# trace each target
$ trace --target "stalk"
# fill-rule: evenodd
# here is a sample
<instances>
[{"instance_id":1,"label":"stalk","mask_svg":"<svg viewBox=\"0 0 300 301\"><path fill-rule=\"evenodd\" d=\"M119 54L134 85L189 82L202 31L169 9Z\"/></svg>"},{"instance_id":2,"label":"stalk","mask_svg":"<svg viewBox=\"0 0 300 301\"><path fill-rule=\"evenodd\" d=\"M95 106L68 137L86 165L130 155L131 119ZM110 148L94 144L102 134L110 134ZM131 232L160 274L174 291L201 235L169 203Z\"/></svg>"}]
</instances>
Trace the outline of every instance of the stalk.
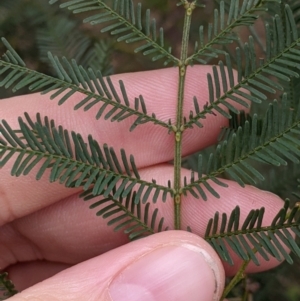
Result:
<instances>
[{"instance_id":1,"label":"stalk","mask_svg":"<svg viewBox=\"0 0 300 301\"><path fill-rule=\"evenodd\" d=\"M175 229L181 229L181 219L180 221L181 213L180 209L181 205L181 198L182 194L181 187L181 169L182 147L182 138L184 129L183 122L183 114L184 94L184 90L186 74L187 65L185 63L187 58L188 52L188 45L192 13L195 7L194 1L192 4L185 0L184 6L185 8L185 16L184 21L181 52L179 68L179 84L177 98L177 105L176 124L173 128L175 135L175 143L174 166L174 188L175 192L174 196L175 216L174 220L175 222Z\"/></svg>"}]
</instances>

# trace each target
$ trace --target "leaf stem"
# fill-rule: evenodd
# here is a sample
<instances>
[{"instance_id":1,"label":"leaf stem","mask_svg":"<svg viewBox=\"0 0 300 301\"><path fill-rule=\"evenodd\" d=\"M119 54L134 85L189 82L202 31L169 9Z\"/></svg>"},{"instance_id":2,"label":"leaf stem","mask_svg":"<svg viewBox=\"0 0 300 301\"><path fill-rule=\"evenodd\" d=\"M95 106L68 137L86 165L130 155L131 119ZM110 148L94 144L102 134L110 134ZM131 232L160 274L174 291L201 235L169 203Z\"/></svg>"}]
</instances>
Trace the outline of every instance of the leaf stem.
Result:
<instances>
[{"instance_id":1,"label":"leaf stem","mask_svg":"<svg viewBox=\"0 0 300 301\"><path fill-rule=\"evenodd\" d=\"M184 21L181 52L179 68L179 83L177 101L176 126L173 126L173 130L175 134L175 143L174 166L174 188L175 192L174 196L175 216L174 220L175 222L175 229L181 229L180 214L181 197L182 193L181 188L181 168L182 146L182 135L184 130L183 119L184 88L185 84L186 72L187 65L185 63L188 53L188 46L190 29L192 12L195 8L195 4L184 0L185 16Z\"/></svg>"},{"instance_id":2,"label":"leaf stem","mask_svg":"<svg viewBox=\"0 0 300 301\"><path fill-rule=\"evenodd\" d=\"M250 263L251 259L244 261L239 270L237 273L226 287L224 291L220 300L221 301L225 299L228 294L241 280L245 278L245 273L244 275L245 270L249 263Z\"/></svg>"}]
</instances>

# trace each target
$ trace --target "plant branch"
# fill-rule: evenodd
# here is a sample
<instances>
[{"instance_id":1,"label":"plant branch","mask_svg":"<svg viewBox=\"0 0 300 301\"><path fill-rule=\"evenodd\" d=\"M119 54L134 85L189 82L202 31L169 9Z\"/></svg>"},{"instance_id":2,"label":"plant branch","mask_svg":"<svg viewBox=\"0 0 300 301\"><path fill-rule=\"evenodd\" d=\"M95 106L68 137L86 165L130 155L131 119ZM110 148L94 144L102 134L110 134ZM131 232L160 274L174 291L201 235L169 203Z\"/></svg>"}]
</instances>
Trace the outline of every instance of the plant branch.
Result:
<instances>
[{"instance_id":1,"label":"plant branch","mask_svg":"<svg viewBox=\"0 0 300 301\"><path fill-rule=\"evenodd\" d=\"M250 259L245 261L244 261L239 270L237 273L226 287L224 291L220 300L221 301L223 301L231 290L243 279L244 279L245 275L245 270L250 262L252 260Z\"/></svg>"},{"instance_id":2,"label":"plant branch","mask_svg":"<svg viewBox=\"0 0 300 301\"><path fill-rule=\"evenodd\" d=\"M183 123L183 114L184 92L187 65L185 65L185 61L187 57L188 49L189 34L190 30L191 20L192 13L195 7L194 3L190 3L186 2L184 5L186 10L185 15L183 31L181 53L179 69L179 84L178 91L177 104L176 125L172 127L175 134L175 143L174 166L174 187L175 193L174 197L175 215L175 229L180 229L180 207L182 191L181 190L181 171L182 149L182 136L184 128Z\"/></svg>"}]
</instances>

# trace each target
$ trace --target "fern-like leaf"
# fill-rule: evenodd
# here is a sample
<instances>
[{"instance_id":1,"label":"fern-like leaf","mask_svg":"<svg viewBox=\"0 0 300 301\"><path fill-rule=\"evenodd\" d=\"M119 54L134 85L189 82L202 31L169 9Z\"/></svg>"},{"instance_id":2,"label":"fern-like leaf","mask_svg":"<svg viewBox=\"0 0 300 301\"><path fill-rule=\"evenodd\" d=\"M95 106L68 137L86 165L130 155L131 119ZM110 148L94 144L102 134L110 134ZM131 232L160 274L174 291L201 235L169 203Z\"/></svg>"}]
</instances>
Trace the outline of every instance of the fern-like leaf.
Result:
<instances>
[{"instance_id":1,"label":"fern-like leaf","mask_svg":"<svg viewBox=\"0 0 300 301\"><path fill-rule=\"evenodd\" d=\"M65 16L57 15L59 16L54 16L47 22L45 27L38 29L36 37L37 46L38 46L40 54L40 60L48 64L51 63L48 56L49 50L54 56L61 57L65 57L68 59L74 59L77 63L85 68L91 68L94 70L100 70L103 75L111 74L112 68L110 64L111 47L109 43L102 40L98 42L94 41L92 37L89 36L85 33L78 30L78 22L71 20Z\"/></svg>"},{"instance_id":2,"label":"fern-like leaf","mask_svg":"<svg viewBox=\"0 0 300 301\"><path fill-rule=\"evenodd\" d=\"M299 210L299 206L294 207L289 213L288 208L289 203L287 200L285 205L274 218L270 226L262 226L265 209L263 208L255 210L251 210L242 225L240 219L240 208L237 206L228 217L224 212L221 217L219 212L216 212L214 218L210 219L207 226L205 237L206 241L210 243L222 259L232 265L233 261L230 252L234 252L239 257L243 260L247 260L251 259L258 266L260 263L256 255L259 254L264 259L268 261L270 256L275 258L279 261L285 260L292 265L293 261L291 257L283 246L294 253L296 256L300 257L300 247L295 243L295 239L291 233L293 233L300 238L300 217L298 216Z\"/></svg>"},{"instance_id":3,"label":"fern-like leaf","mask_svg":"<svg viewBox=\"0 0 300 301\"><path fill-rule=\"evenodd\" d=\"M101 105L96 115L97 120L104 115L104 119L120 122L129 117L134 116L136 117L130 128L131 131L139 125L147 122L151 122L170 129L170 124L157 119L154 113L148 114L144 99L142 94L135 98L134 105L130 104L124 83L119 80L119 88L122 93L118 93L115 86L109 76L104 78L99 70L95 72L91 67L86 70L81 66L78 66L75 60L69 62L65 57L61 61L55 56L49 53L49 59L57 74L58 79L26 68L25 63L6 40L2 39L3 43L8 49L0 61L0 76L1 74L5 77L0 83L0 87L11 88L14 92L24 87L28 87L30 91L40 91L44 94L52 92L50 99L59 98L58 103L60 105L67 101L72 95L78 92L82 93L83 97L75 106L74 109L82 108L86 111L97 105Z\"/></svg>"},{"instance_id":4,"label":"fern-like leaf","mask_svg":"<svg viewBox=\"0 0 300 301\"><path fill-rule=\"evenodd\" d=\"M141 43L135 50L135 53L141 52L145 55L152 55L152 62L163 58L166 64L172 62L176 65L178 65L178 59L171 54L171 47L167 51L164 47L164 33L163 28L159 28L159 36L157 37L156 23L155 19L151 19L150 14L150 10L146 11L145 25L142 24L142 7L140 3L135 7L132 0L120 1L114 0L112 7L106 4L105 1L97 0L90 1L80 0L73 0L60 5L61 8L67 8L77 15L79 13L94 12L82 21L94 25L109 23L101 29L101 32L108 32L112 35L117 36L117 42L125 41L127 43ZM58 0L52 0L48 3L52 4L58 2Z\"/></svg>"},{"instance_id":5,"label":"fern-like leaf","mask_svg":"<svg viewBox=\"0 0 300 301\"><path fill-rule=\"evenodd\" d=\"M286 22L290 25L287 35L277 14L274 18L273 29L274 33L271 38L267 38L267 50L266 59L263 63L258 61L256 56L254 40L250 35L249 43L245 43L244 49L236 48L237 73L238 83L234 82L233 66L229 54L225 53L226 67L222 61L219 62L219 68L213 66L213 73L207 75L209 95L209 101L201 111L197 98L194 96L194 103L195 111L190 113L189 121L185 120L185 128L191 128L194 124L202 128L202 124L198 119L205 118L207 114L211 114L215 111L227 118L231 118L228 110L238 114L239 112L228 100L232 101L245 107L249 107L248 102L260 103L268 98L268 93L275 93L283 90L283 86L279 82L281 80L289 82L291 77L299 78L299 72L300 66L299 62L300 46L300 38L298 38L297 27L293 20L289 16L291 13L290 7L286 4L285 9ZM278 82L273 79L268 78L270 75L276 78Z\"/></svg>"},{"instance_id":6,"label":"fern-like leaf","mask_svg":"<svg viewBox=\"0 0 300 301\"><path fill-rule=\"evenodd\" d=\"M216 46L229 44L238 39L238 37L233 33L233 29L240 26L248 26L253 25L258 18L260 12L267 10L267 4L271 2L280 2L280 0L266 0L262 1L246 0L241 1L239 0L231 0L228 9L228 14L226 14L226 5L225 1L220 1L219 8L214 10L214 22L208 25L207 33L204 32L204 27L202 24L199 29L199 42L196 42L195 47L194 54L187 59L187 63L191 64L195 62L198 62L202 64L207 64L208 60L213 57L217 58L220 54L224 54L223 50L216 47Z\"/></svg>"},{"instance_id":7,"label":"fern-like leaf","mask_svg":"<svg viewBox=\"0 0 300 301\"><path fill-rule=\"evenodd\" d=\"M110 147L105 144L101 147L90 134L86 142L79 133L72 132L70 136L69 132L61 127L56 128L53 121L49 121L47 117L43 123L38 114L37 118L37 122L34 122L26 115L27 122L20 118L19 119L20 130L13 130L5 120L2 120L2 125L0 125L0 133L3 135L0 138L0 167L3 167L14 155L18 155L12 167L11 173L13 176L28 175L39 162L43 162L37 173L36 178L38 180L42 177L46 169L50 169L50 182L58 181L68 187L82 187L85 191L91 188L94 195L102 195L107 196L116 188L113 198L117 200L120 196L125 197L135 188L138 187L135 198L136 204L141 200L145 203L151 191L155 193L151 199L156 202L161 193L164 202L168 195L173 193L169 182L169 187L165 187L157 184L155 180L151 182L143 181L140 177L132 154L128 157L122 148L119 155Z\"/></svg>"},{"instance_id":8,"label":"fern-like leaf","mask_svg":"<svg viewBox=\"0 0 300 301\"><path fill-rule=\"evenodd\" d=\"M259 181L265 179L256 168L247 162L248 159L253 159L259 162L271 164L275 166L286 165L290 162L296 163L300 163L300 142L297 137L300 133L300 107L291 110L286 94L283 94L281 107L276 100L271 104L262 122L259 121L255 113L250 121L246 120L244 126L230 131L227 135L227 139L218 144L215 151L210 154L206 168L204 170L202 154L198 157L198 178L192 172L191 182L182 189L184 193L189 192L198 198L200 194L205 201L207 198L206 194L201 186L204 185L214 196L219 197L217 192L211 186L208 182L209 179L222 186L227 186L215 177L225 172L243 187L247 183L254 185Z\"/></svg>"},{"instance_id":9,"label":"fern-like leaf","mask_svg":"<svg viewBox=\"0 0 300 301\"><path fill-rule=\"evenodd\" d=\"M83 67L84 66L90 67L95 70L101 70L102 74L106 76L112 74L113 72L113 68L111 64L111 60L112 44L111 42L104 40L99 40L101 41L93 42L91 45L87 50L85 54L81 59L80 63Z\"/></svg>"},{"instance_id":10,"label":"fern-like leaf","mask_svg":"<svg viewBox=\"0 0 300 301\"><path fill-rule=\"evenodd\" d=\"M122 230L126 234L127 234L130 240L135 240L158 232L165 231L169 228L163 226L164 222L164 218L157 219L158 211L157 207L151 214L150 211L150 204L149 202L145 204L140 202L136 203L136 192L130 193L125 198L121 197L117 200L114 198L115 188L113 193L108 195L107 197L97 201L90 206L90 209L98 209L96 215L108 220L107 225L109 226L113 226L115 232ZM80 196L86 201L89 201L95 199L91 188Z\"/></svg>"}]
</instances>

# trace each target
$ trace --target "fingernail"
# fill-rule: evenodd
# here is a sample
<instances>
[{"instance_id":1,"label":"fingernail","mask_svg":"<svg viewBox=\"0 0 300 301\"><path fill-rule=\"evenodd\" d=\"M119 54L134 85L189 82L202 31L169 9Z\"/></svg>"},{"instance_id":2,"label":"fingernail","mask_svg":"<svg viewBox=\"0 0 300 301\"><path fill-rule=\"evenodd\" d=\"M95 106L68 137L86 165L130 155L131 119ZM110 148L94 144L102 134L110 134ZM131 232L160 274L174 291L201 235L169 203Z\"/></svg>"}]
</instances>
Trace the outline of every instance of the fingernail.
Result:
<instances>
[{"instance_id":1,"label":"fingernail","mask_svg":"<svg viewBox=\"0 0 300 301\"><path fill-rule=\"evenodd\" d=\"M133 262L118 274L109 287L110 294L113 301L187 301L199 301L216 300L216 296L218 289L218 281L219 273L218 268L208 253L197 246L188 244L182 245L173 245L163 246L145 255Z\"/></svg>"}]
</instances>

